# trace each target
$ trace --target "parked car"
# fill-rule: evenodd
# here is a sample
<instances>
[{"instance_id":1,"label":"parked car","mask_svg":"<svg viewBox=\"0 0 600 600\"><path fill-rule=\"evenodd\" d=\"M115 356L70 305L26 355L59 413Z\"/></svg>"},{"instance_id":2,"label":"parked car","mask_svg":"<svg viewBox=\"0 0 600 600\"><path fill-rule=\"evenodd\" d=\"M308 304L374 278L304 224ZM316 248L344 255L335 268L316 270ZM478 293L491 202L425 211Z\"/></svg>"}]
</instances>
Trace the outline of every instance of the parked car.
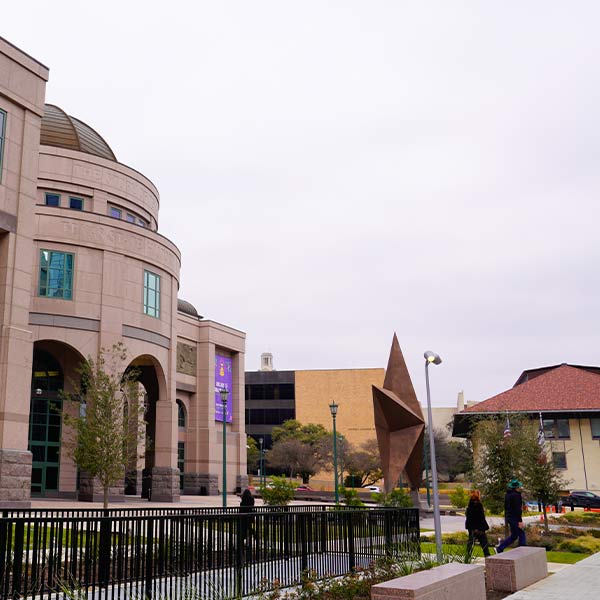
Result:
<instances>
[{"instance_id":1,"label":"parked car","mask_svg":"<svg viewBox=\"0 0 600 600\"><path fill-rule=\"evenodd\" d=\"M296 491L315 491L314 488L313 488L308 485L302 484L303 485L299 485L296 489Z\"/></svg>"},{"instance_id":2,"label":"parked car","mask_svg":"<svg viewBox=\"0 0 600 600\"><path fill-rule=\"evenodd\" d=\"M586 491L571 491L568 497L565 498L563 502L565 506L574 507L582 507L587 509L592 508L600 508L600 496L592 492Z\"/></svg>"},{"instance_id":3,"label":"parked car","mask_svg":"<svg viewBox=\"0 0 600 600\"><path fill-rule=\"evenodd\" d=\"M381 493L381 489L379 486L373 485L369 485L371 486L366 486L365 490L369 491L373 493Z\"/></svg>"}]
</instances>

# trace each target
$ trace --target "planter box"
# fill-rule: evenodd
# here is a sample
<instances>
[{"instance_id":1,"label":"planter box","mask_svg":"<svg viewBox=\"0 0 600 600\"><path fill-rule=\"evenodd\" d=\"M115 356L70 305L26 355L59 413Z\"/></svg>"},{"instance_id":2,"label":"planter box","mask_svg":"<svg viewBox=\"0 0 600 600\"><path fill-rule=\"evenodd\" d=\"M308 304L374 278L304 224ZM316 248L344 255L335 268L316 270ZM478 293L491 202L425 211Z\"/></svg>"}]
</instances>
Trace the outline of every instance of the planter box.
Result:
<instances>
[{"instance_id":1,"label":"planter box","mask_svg":"<svg viewBox=\"0 0 600 600\"><path fill-rule=\"evenodd\" d=\"M450 563L435 568L395 579L376 585L372 587L372 600L386 600L391 598L410 599L444 600L452 599L469 600L486 600L486 593L484 569L483 565L470 565L458 563Z\"/></svg>"}]
</instances>

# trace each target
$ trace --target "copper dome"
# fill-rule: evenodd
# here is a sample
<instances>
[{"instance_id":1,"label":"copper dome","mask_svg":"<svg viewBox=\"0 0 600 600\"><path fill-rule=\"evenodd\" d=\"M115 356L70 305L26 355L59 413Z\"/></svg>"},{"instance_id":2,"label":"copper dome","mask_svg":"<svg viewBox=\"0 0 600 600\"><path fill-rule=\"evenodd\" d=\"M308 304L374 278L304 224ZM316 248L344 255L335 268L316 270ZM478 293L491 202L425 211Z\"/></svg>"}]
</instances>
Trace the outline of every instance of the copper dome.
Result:
<instances>
[{"instance_id":1,"label":"copper dome","mask_svg":"<svg viewBox=\"0 0 600 600\"><path fill-rule=\"evenodd\" d=\"M41 122L41 129L40 144L83 152L116 162L116 157L104 139L94 130L83 122L69 115L60 108L54 105L46 104L44 115Z\"/></svg>"}]
</instances>

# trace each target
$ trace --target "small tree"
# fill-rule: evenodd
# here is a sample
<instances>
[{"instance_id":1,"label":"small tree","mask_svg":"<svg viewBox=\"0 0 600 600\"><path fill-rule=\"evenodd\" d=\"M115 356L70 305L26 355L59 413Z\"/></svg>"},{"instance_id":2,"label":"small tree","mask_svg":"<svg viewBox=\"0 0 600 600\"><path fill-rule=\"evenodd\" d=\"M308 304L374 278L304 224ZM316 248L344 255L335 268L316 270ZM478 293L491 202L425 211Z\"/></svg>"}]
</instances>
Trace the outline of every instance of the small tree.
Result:
<instances>
[{"instance_id":1,"label":"small tree","mask_svg":"<svg viewBox=\"0 0 600 600\"><path fill-rule=\"evenodd\" d=\"M304 483L308 483L309 477L316 473L320 464L321 460L313 447L309 444L294 438L284 438L277 441L267 453L266 458L268 464L272 467L288 473L290 478L299 473L302 477Z\"/></svg>"},{"instance_id":2,"label":"small tree","mask_svg":"<svg viewBox=\"0 0 600 600\"><path fill-rule=\"evenodd\" d=\"M253 472L257 469L260 456L260 451L257 444L256 440L251 436L247 436L247 472Z\"/></svg>"},{"instance_id":3,"label":"small tree","mask_svg":"<svg viewBox=\"0 0 600 600\"><path fill-rule=\"evenodd\" d=\"M103 505L107 509L109 488L123 480L127 464L133 456L137 457L137 446L144 436L143 406L136 371L124 368L127 355L125 347L120 341L109 350L102 348L96 361L90 357L76 370L80 376L80 382L73 382L74 392L63 394L63 398L75 407L74 414L65 413L64 418L73 435L72 439L67 438L65 448L78 467L99 481L103 491Z\"/></svg>"},{"instance_id":4,"label":"small tree","mask_svg":"<svg viewBox=\"0 0 600 600\"><path fill-rule=\"evenodd\" d=\"M381 505L386 507L405 508L409 508L413 506L413 501L410 494L403 488L396 488L388 494L382 493L376 493L370 494L374 501Z\"/></svg>"},{"instance_id":5,"label":"small tree","mask_svg":"<svg viewBox=\"0 0 600 600\"><path fill-rule=\"evenodd\" d=\"M522 445L521 475L525 487L531 495L532 499L536 499L542 506L545 533L549 533L547 514L547 507L557 500L561 489L567 487L567 482L556 468L553 462L548 459L546 448L539 445L537 436L538 430L537 424L532 422L524 424L526 431Z\"/></svg>"}]
</instances>

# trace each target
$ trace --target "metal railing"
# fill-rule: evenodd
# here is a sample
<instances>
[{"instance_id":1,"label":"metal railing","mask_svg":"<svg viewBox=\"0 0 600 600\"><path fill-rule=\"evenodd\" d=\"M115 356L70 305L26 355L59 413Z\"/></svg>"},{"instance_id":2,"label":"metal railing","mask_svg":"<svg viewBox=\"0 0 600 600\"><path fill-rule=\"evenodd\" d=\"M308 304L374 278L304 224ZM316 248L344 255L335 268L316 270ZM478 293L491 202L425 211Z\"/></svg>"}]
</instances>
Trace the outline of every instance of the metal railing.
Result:
<instances>
[{"instance_id":1,"label":"metal railing","mask_svg":"<svg viewBox=\"0 0 600 600\"><path fill-rule=\"evenodd\" d=\"M365 567L375 559L397 551L418 549L419 531L418 511L414 509L366 509L304 510L281 510L265 510L258 506L256 512L241 514L238 508L214 513L192 509L165 509L169 514L153 514L164 509L134 510L132 514L70 516L40 515L45 511L32 511L30 516L6 516L0 520L0 598L47 598L61 596L66 588L81 598L181 598L188 596L210 599L238 597L272 587L275 581L282 586L298 585L304 572L310 570L318 577L343 575L358 567Z\"/></svg>"}]
</instances>

